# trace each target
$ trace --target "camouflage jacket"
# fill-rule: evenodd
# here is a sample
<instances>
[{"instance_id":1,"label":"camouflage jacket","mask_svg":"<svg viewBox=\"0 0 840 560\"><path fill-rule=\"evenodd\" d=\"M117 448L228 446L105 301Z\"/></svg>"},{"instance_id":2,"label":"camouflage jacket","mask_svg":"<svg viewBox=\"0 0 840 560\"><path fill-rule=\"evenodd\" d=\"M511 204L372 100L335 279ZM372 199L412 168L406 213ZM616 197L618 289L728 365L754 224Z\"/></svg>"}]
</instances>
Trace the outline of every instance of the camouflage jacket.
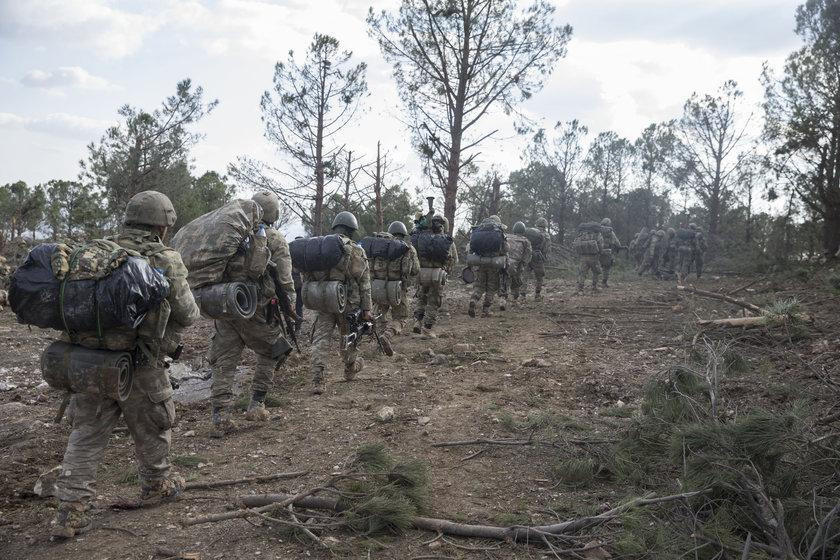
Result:
<instances>
[{"instance_id":1,"label":"camouflage jacket","mask_svg":"<svg viewBox=\"0 0 840 560\"><path fill-rule=\"evenodd\" d=\"M351 307L359 307L363 310L372 310L370 271L367 256L363 248L345 236L341 235L344 246L344 256L336 267L328 271L303 273L304 281L341 281L347 284L348 294L348 301Z\"/></svg>"},{"instance_id":2,"label":"camouflage jacket","mask_svg":"<svg viewBox=\"0 0 840 560\"><path fill-rule=\"evenodd\" d=\"M532 243L533 251L532 258L533 262L542 263L546 262L548 254L551 253L551 237L546 230L539 228L535 228L540 233L541 239L540 243Z\"/></svg>"},{"instance_id":3,"label":"camouflage jacket","mask_svg":"<svg viewBox=\"0 0 840 560\"><path fill-rule=\"evenodd\" d=\"M525 265L529 264L532 258L532 247L530 241L524 236L513 234L507 236L508 252L508 261L514 264L514 266L521 264Z\"/></svg>"},{"instance_id":4,"label":"camouflage jacket","mask_svg":"<svg viewBox=\"0 0 840 560\"><path fill-rule=\"evenodd\" d=\"M170 285L169 297L156 310L148 314L143 322L137 329L115 329L105 333L100 345L96 332L78 334L74 337L81 345L89 347L102 347L114 350L131 350L140 342L145 350L158 357L173 352L180 343L180 332L199 318L200 312L187 282L187 270L177 252L162 243L159 237L144 229L125 227L120 234L109 239L124 248L135 251L146 257L154 268L163 273Z\"/></svg>"},{"instance_id":5,"label":"camouflage jacket","mask_svg":"<svg viewBox=\"0 0 840 560\"><path fill-rule=\"evenodd\" d=\"M602 229L602 234L604 241L604 246L602 254L611 254L613 249L620 249L622 245L620 241L616 235L612 227L604 226Z\"/></svg>"},{"instance_id":6,"label":"camouflage jacket","mask_svg":"<svg viewBox=\"0 0 840 560\"><path fill-rule=\"evenodd\" d=\"M283 291L287 293L294 304L295 296L295 283L292 274L292 263L288 244L282 233L275 229L270 227L266 228L267 240L267 246L270 253L269 259L276 269L278 279ZM262 295L266 300L276 296L275 286L272 279L268 278L267 287L262 290Z\"/></svg>"}]
</instances>

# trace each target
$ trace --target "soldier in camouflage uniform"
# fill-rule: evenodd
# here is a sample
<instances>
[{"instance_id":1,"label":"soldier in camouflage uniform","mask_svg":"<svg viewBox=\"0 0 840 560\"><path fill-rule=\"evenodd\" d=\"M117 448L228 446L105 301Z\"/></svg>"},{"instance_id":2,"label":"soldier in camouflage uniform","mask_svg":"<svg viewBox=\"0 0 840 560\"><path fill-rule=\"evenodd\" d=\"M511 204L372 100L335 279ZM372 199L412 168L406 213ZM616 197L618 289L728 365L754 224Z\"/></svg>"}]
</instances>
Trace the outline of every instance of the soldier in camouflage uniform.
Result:
<instances>
[{"instance_id":1,"label":"soldier in camouflage uniform","mask_svg":"<svg viewBox=\"0 0 840 560\"><path fill-rule=\"evenodd\" d=\"M414 315L416 322L412 332L420 335L424 329L427 334L434 337L433 329L436 323L439 309L443 302L443 287L436 285L430 286L418 286L415 305ZM458 261L458 255L456 246L453 242L450 247L447 259L443 261L430 260L422 255L418 255L421 268L442 268L449 274L454 266ZM447 236L449 225L446 217L435 214L431 220L431 230L434 235Z\"/></svg>"},{"instance_id":2,"label":"soldier in camouflage uniform","mask_svg":"<svg viewBox=\"0 0 840 560\"><path fill-rule=\"evenodd\" d=\"M262 219L255 237L260 240L265 235L265 245L268 251L262 273L257 280L259 291L257 312L251 319L220 319L215 321L215 331L209 353L209 361L213 372L211 392L213 436L221 437L236 430L236 424L232 418L234 378L244 348L249 348L257 355L257 361L251 385L251 398L244 417L249 421L266 422L269 417L264 404L267 393L272 387L275 370L282 355L277 349L284 345L282 339L283 332L279 317L278 288L286 293L293 305L295 298L295 293L289 247L282 233L272 227L279 217L280 203L275 194L260 191L251 198L263 209ZM228 281L245 281L235 272L246 267L242 262L249 255L236 255L228 265ZM272 274L266 266L274 266L280 286L276 286Z\"/></svg>"},{"instance_id":3,"label":"soldier in camouflage uniform","mask_svg":"<svg viewBox=\"0 0 840 560\"><path fill-rule=\"evenodd\" d=\"M600 258L600 254L603 250L604 246L604 241L600 229L589 231L579 231L577 236L573 244L578 255L578 269L577 292L579 294L583 292L588 274L591 272L592 276L592 292L598 292L598 278L601 273Z\"/></svg>"},{"instance_id":4,"label":"soldier in camouflage uniform","mask_svg":"<svg viewBox=\"0 0 840 560\"><path fill-rule=\"evenodd\" d=\"M613 250L618 250L622 248L621 242L616 235L612 227L610 218L604 218L601 220L602 234L604 241L604 247L599 257L599 262L602 268L603 275L602 278L602 285L604 288L608 287L608 282L611 269L614 264L614 257Z\"/></svg>"},{"instance_id":5,"label":"soldier in camouflage uniform","mask_svg":"<svg viewBox=\"0 0 840 560\"><path fill-rule=\"evenodd\" d=\"M660 267L660 272L665 279L673 280L675 276L676 268L677 249L675 235L676 237L676 232L674 228L668 228L666 235L665 248L661 256Z\"/></svg>"},{"instance_id":6,"label":"soldier in camouflage uniform","mask_svg":"<svg viewBox=\"0 0 840 560\"><path fill-rule=\"evenodd\" d=\"M139 348L130 396L123 402L81 393L73 394L71 403L72 429L53 494L59 499L58 510L50 531L55 538L70 538L90 523L86 513L92 496L97 467L119 418L123 416L136 447L142 501L149 504L175 498L183 488L184 480L172 472L170 461L171 430L175 419L175 409L172 397L173 391L164 367L164 356L176 351L180 341L179 331L197 320L200 313L186 280L187 271L178 253L163 244L161 240L176 220L175 210L166 195L153 191L144 191L136 195L128 202L122 232L110 239L122 247L143 254L153 267L165 275L170 285L169 295L161 307L150 313L137 329L116 329L106 332L100 341L98 333L74 333L74 340L86 346L132 349ZM170 312L164 325L165 307Z\"/></svg>"},{"instance_id":7,"label":"soldier in camouflage uniform","mask_svg":"<svg viewBox=\"0 0 840 560\"><path fill-rule=\"evenodd\" d=\"M698 281L702 274L704 263L704 255L708 247L703 233L699 226L695 223L690 223L688 228L695 233L694 245L692 249L692 264L695 270Z\"/></svg>"},{"instance_id":8,"label":"soldier in camouflage uniform","mask_svg":"<svg viewBox=\"0 0 840 560\"><path fill-rule=\"evenodd\" d=\"M629 246L629 251L637 269L641 265L650 242L652 236L647 227L643 227L636 235L636 236Z\"/></svg>"},{"instance_id":9,"label":"soldier in camouflage uniform","mask_svg":"<svg viewBox=\"0 0 840 560\"><path fill-rule=\"evenodd\" d=\"M344 245L344 256L339 264L329 271L306 273L304 281L343 281L347 288L347 310L361 308L363 321L373 321L372 309L370 272L367 257L363 249L351 239L358 229L358 221L352 213L344 211L338 214L331 225L333 233L339 235ZM315 320L311 356L311 371L313 379L313 394L320 395L325 391L325 360L337 326L341 337L349 333L346 314L335 314L318 311ZM344 379L351 382L357 373L363 369L364 365L362 358L357 357L355 347L339 350L344 364Z\"/></svg>"},{"instance_id":10,"label":"soldier in camouflage uniform","mask_svg":"<svg viewBox=\"0 0 840 560\"><path fill-rule=\"evenodd\" d=\"M410 250L401 258L388 263L388 271L387 275L389 279L402 279L402 297L400 305L393 307L376 304L376 314L381 316L380 327L385 334L391 336L399 335L405 327L410 314L408 291L409 285L413 284L419 272L420 265L416 250L408 238L408 231L404 223L400 221L394 221L389 225L388 234L395 239L405 242ZM390 309L391 321L387 320L387 314Z\"/></svg>"},{"instance_id":11,"label":"soldier in camouflage uniform","mask_svg":"<svg viewBox=\"0 0 840 560\"><path fill-rule=\"evenodd\" d=\"M649 271L651 271L654 277L660 277L660 271L659 267L662 256L666 249L667 245L666 232L660 229L655 232L650 241L641 265L638 270L639 277Z\"/></svg>"},{"instance_id":12,"label":"soldier in camouflage uniform","mask_svg":"<svg viewBox=\"0 0 840 560\"><path fill-rule=\"evenodd\" d=\"M482 313L482 317L491 317L490 311L495 294L499 292L500 286L500 276L504 272L500 269L489 266L474 266L475 280L473 284L473 290L468 309L468 313L470 317L475 317L476 313L476 304L484 298ZM485 219L482 225L492 225L498 227L501 232L504 228L499 216L493 215ZM499 255L506 257L508 252L508 246L506 238L503 242Z\"/></svg>"},{"instance_id":13,"label":"soldier in camouflage uniform","mask_svg":"<svg viewBox=\"0 0 840 560\"><path fill-rule=\"evenodd\" d=\"M535 283L535 292L534 301L542 301L542 296L541 292L546 274L545 267L547 256L550 252L551 248L551 241L550 236L547 231L548 225L548 221L544 218L540 218L536 220L535 227L539 232L540 235L538 240L531 239L532 249L532 258L529 267L533 271Z\"/></svg>"},{"instance_id":14,"label":"soldier in camouflage uniform","mask_svg":"<svg viewBox=\"0 0 840 560\"><path fill-rule=\"evenodd\" d=\"M508 278L508 289L499 294L504 298L505 302L508 300L508 291L512 292L514 304L517 302L521 293L524 300L525 295L524 276L526 267L530 264L532 257L532 247L530 241L525 237L526 227L523 222L516 222L513 227L513 234L508 237L508 263L506 271Z\"/></svg>"}]
</instances>

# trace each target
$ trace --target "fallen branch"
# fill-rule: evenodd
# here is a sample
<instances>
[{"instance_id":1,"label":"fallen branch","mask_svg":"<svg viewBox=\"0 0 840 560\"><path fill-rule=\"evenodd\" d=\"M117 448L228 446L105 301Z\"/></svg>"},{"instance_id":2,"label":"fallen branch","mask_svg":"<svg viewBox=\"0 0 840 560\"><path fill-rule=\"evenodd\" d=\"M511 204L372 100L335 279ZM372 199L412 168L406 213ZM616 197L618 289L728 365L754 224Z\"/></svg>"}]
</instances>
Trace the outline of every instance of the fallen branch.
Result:
<instances>
[{"instance_id":1,"label":"fallen branch","mask_svg":"<svg viewBox=\"0 0 840 560\"><path fill-rule=\"evenodd\" d=\"M256 484L275 481L278 480L295 478L306 475L310 471L295 471L297 472L280 473L269 475L248 477L236 479L202 482L192 482L185 485L185 490L208 489L216 488L249 483L256 483Z\"/></svg>"},{"instance_id":2,"label":"fallen branch","mask_svg":"<svg viewBox=\"0 0 840 560\"><path fill-rule=\"evenodd\" d=\"M737 287L734 289L727 292L727 296L733 296L738 293L754 285L763 279L759 277L747 283Z\"/></svg>"},{"instance_id":3,"label":"fallen branch","mask_svg":"<svg viewBox=\"0 0 840 560\"><path fill-rule=\"evenodd\" d=\"M278 500L279 503L272 503L263 507L253 508L243 501L246 508L218 514L213 514L182 521L182 525L187 526L191 526L200 524L224 521L232 519L247 518L255 515L259 515L277 508L284 508L294 503L299 503L302 499L310 497L312 494L328 489L325 487L315 487L295 495L282 495L286 497L282 500ZM328 508L319 508L322 509L330 509Z\"/></svg>"},{"instance_id":4,"label":"fallen branch","mask_svg":"<svg viewBox=\"0 0 840 560\"><path fill-rule=\"evenodd\" d=\"M720 319L702 320L698 320L698 325L703 326L742 327L783 326L788 323L789 317L785 315L767 315L763 316L726 318ZM809 323L814 320L811 316L804 314L796 314L793 318L804 323Z\"/></svg>"},{"instance_id":5,"label":"fallen branch","mask_svg":"<svg viewBox=\"0 0 840 560\"><path fill-rule=\"evenodd\" d=\"M411 521L414 528L435 533L461 537L520 542L538 541L546 536L560 536L581 531L610 522L623 513L635 507L641 507L690 498L703 494L705 490L654 498L652 494L631 500L626 503L595 516L585 517L555 524L538 526L513 526L505 527L459 523L443 519L417 516ZM264 495L251 495L240 498L242 503L255 511L268 507L276 507L291 500L296 504L308 509L322 509L340 513L345 509L338 500L314 496L297 497L284 494L266 494Z\"/></svg>"},{"instance_id":6,"label":"fallen branch","mask_svg":"<svg viewBox=\"0 0 840 560\"><path fill-rule=\"evenodd\" d=\"M764 313L763 309L755 305L729 296L725 294L710 292L698 289L693 286L677 286L677 290L692 293L701 296L728 302L746 309L760 315Z\"/></svg>"}]
</instances>

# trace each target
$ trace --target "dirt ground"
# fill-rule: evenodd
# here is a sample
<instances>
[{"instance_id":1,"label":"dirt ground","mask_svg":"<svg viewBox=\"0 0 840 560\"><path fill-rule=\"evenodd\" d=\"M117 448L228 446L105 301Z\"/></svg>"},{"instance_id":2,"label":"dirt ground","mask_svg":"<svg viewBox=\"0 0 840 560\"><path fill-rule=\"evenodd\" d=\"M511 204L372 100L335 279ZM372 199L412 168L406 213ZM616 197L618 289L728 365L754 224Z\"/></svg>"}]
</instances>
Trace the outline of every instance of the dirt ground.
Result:
<instances>
[{"instance_id":1,"label":"dirt ground","mask_svg":"<svg viewBox=\"0 0 840 560\"><path fill-rule=\"evenodd\" d=\"M341 529L328 534L333 549L328 553L297 537L244 519L184 528L182 519L226 510L241 494L300 491L320 483L362 443L383 442L396 455L420 459L428 465L430 484L429 516L467 522L506 525L569 519L614 505L635 491L604 482L582 489L568 489L552 481L551 467L557 460L581 453L581 441L615 438L639 404L641 388L648 379L689 358L698 319L738 315L732 304L677 293L674 282L661 282L618 271L609 290L576 296L570 276L551 279L544 303L527 302L487 319L471 319L465 314L468 291L463 285L451 285L436 339L407 334L394 340L397 357L379 357L370 341L364 342L367 367L353 383L342 382L337 360L333 360L327 393L311 397L306 356L294 357L276 377L271 421L222 440L209 438L209 404L181 391L172 451L187 480L213 480L307 469L311 474L289 481L187 492L182 500L153 509L118 511L107 506L138 494L131 438L124 431L115 433L99 467L94 530L66 543L52 543L47 536L54 503L31 492L39 474L59 464L70 427L51 423L62 397L41 385L38 356L55 333L18 325L7 308L0 317L0 559L150 559L161 548L196 553L203 559L370 558L553 558L545 549L531 546L463 540L425 544L435 536L414 530L399 536L363 537ZM819 376L835 368L840 340L837 294L821 279L791 272L763 278L716 274L713 270L697 283L700 288L723 292L756 280L738 296L763 305L778 297L797 296L816 321L808 337L799 342L763 345L744 337L739 350L749 366L747 372L727 381L723 405L733 410L749 406L785 409L796 399L806 399L823 412L837 404ZM526 437L518 426L535 413L553 413L562 419L564 446L485 446L431 447L436 442L481 438ZM212 331L211 322L201 322L188 332L186 360L199 374ZM386 424L375 419L382 406L395 407L395 418ZM254 365L253 355L247 355L241 371L246 375Z\"/></svg>"}]
</instances>

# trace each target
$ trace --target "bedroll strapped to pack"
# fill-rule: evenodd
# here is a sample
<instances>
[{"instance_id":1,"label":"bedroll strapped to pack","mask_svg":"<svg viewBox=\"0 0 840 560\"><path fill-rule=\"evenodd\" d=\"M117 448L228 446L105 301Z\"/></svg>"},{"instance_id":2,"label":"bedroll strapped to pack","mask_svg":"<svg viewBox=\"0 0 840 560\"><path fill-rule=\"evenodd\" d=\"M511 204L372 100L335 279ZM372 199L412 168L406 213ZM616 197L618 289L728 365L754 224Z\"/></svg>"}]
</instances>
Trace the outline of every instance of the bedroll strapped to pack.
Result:
<instances>
[{"instance_id":1,"label":"bedroll strapped to pack","mask_svg":"<svg viewBox=\"0 0 840 560\"><path fill-rule=\"evenodd\" d=\"M504 232L497 226L490 224L484 224L477 227L472 231L470 239L470 252L483 257L494 257L499 256L503 246L505 238Z\"/></svg>"},{"instance_id":2,"label":"bedroll strapped to pack","mask_svg":"<svg viewBox=\"0 0 840 560\"><path fill-rule=\"evenodd\" d=\"M194 291L195 300L203 315L212 319L250 319L256 313L258 302L258 289L256 284L237 282L217 284L205 286Z\"/></svg>"},{"instance_id":3,"label":"bedroll strapped to pack","mask_svg":"<svg viewBox=\"0 0 840 560\"><path fill-rule=\"evenodd\" d=\"M402 281L392 281L377 279L371 281L371 297L373 302L380 305L390 306L395 307L401 304L403 295L402 290Z\"/></svg>"},{"instance_id":4,"label":"bedroll strapped to pack","mask_svg":"<svg viewBox=\"0 0 840 560\"><path fill-rule=\"evenodd\" d=\"M409 247L404 241L390 238L369 236L362 239L359 244L364 250L369 259L382 259L389 262L392 262L401 258L408 252Z\"/></svg>"},{"instance_id":5,"label":"bedroll strapped to pack","mask_svg":"<svg viewBox=\"0 0 840 560\"><path fill-rule=\"evenodd\" d=\"M221 207L199 217L182 227L172 239L171 246L180 253L184 264L189 272L188 281L191 288L199 288L206 285L225 282L225 272L229 261L248 245L247 241L262 219L262 210L258 204L252 200L234 200Z\"/></svg>"},{"instance_id":6,"label":"bedroll strapped to pack","mask_svg":"<svg viewBox=\"0 0 840 560\"><path fill-rule=\"evenodd\" d=\"M469 266L473 266L496 269L498 270L505 269L507 265L507 256L484 257L473 253L468 253L466 262Z\"/></svg>"},{"instance_id":7,"label":"bedroll strapped to pack","mask_svg":"<svg viewBox=\"0 0 840 560\"><path fill-rule=\"evenodd\" d=\"M339 235L328 235L321 237L314 237L306 239L299 239L292 241L289 245L293 266L297 270L303 272L319 272L328 271L338 266L344 256L344 242Z\"/></svg>"},{"instance_id":8,"label":"bedroll strapped to pack","mask_svg":"<svg viewBox=\"0 0 840 560\"><path fill-rule=\"evenodd\" d=\"M336 314L341 314L345 312L347 305L347 287L342 281L308 281L303 284L301 295L305 307L314 311Z\"/></svg>"},{"instance_id":9,"label":"bedroll strapped to pack","mask_svg":"<svg viewBox=\"0 0 840 560\"><path fill-rule=\"evenodd\" d=\"M421 267L418 277L418 284L423 287L442 286L446 284L447 274L445 270L441 268L425 268Z\"/></svg>"},{"instance_id":10,"label":"bedroll strapped to pack","mask_svg":"<svg viewBox=\"0 0 840 560\"><path fill-rule=\"evenodd\" d=\"M93 332L101 339L105 331L116 328L135 329L141 324L148 313L158 307L169 296L169 282L162 273L152 268L148 261L135 252L126 250L109 240L97 240L89 244L75 247L59 244L41 244L32 249L23 265L13 273L9 294L10 306L20 323L65 331L72 336L74 333Z\"/></svg>"},{"instance_id":11,"label":"bedroll strapped to pack","mask_svg":"<svg viewBox=\"0 0 840 560\"><path fill-rule=\"evenodd\" d=\"M89 349L73 344L57 341L49 345L42 354L40 362L43 378L50 387L76 393L82 393L125 402L131 393L133 374L133 359L131 353Z\"/></svg>"},{"instance_id":12,"label":"bedroll strapped to pack","mask_svg":"<svg viewBox=\"0 0 840 560\"><path fill-rule=\"evenodd\" d=\"M453 238L447 235L435 234L427 230L420 230L412 233L411 237L411 241L418 253L419 258L439 262L445 262L449 257L449 252L453 242Z\"/></svg>"}]
</instances>

